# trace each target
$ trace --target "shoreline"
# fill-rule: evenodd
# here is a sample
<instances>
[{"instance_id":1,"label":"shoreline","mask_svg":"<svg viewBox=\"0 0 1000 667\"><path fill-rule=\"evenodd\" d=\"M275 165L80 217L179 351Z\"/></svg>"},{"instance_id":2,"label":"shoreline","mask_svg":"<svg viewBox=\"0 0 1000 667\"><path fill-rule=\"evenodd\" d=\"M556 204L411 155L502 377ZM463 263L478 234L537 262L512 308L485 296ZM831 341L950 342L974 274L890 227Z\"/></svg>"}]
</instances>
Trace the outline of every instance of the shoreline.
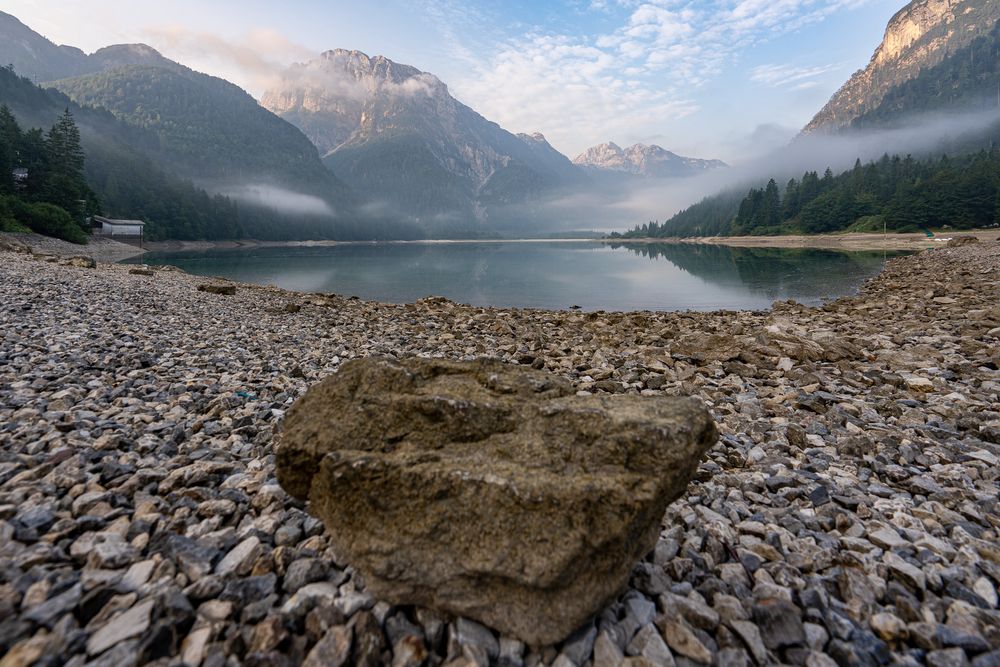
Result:
<instances>
[{"instance_id":1,"label":"shoreline","mask_svg":"<svg viewBox=\"0 0 1000 667\"><path fill-rule=\"evenodd\" d=\"M768 311L587 313L463 306L437 297L396 305L205 278L172 269L100 263L93 269L52 256L0 251L0 551L0 608L8 611L0 646L30 665L44 655L63 663L135 664L156 657L193 664L320 664L337 647L357 664L403 664L416 651L434 665L505 651L507 665L597 664L607 654L700 656L703 664L827 664L833 655L839 664L880 664L937 649L966 661L1000 648L1000 521L1000 370L1000 244L993 240L894 258L856 294L815 307L779 301ZM655 550L634 567L627 590L568 642L533 648L476 624L431 612L390 606L371 594L360 577L334 553L323 525L277 483L274 454L285 412L309 387L337 370L344 359L381 356L487 357L559 374L582 393L697 397L711 410L720 434L683 496L668 507ZM231 289L200 291L205 283Z\"/></svg>"},{"instance_id":2,"label":"shoreline","mask_svg":"<svg viewBox=\"0 0 1000 667\"><path fill-rule=\"evenodd\" d=\"M344 241L322 240L286 241L234 240L210 241L152 241L144 243L142 248L105 238L94 238L86 245L81 246L36 234L21 234L0 232L0 239L7 239L25 244L41 252L64 256L80 255L93 257L96 261L119 261L151 252L182 252L249 249L271 247L326 247L360 245L433 245L529 243L590 243L603 245L706 244L750 248L775 248L790 249L805 248L853 251L900 250L916 251L944 246L947 239L974 236L985 242L1000 241L1000 229L982 229L957 231L930 238L921 233L883 235L870 233L784 236L763 236L615 239L602 238L544 239L440 239L373 241Z\"/></svg>"},{"instance_id":3,"label":"shoreline","mask_svg":"<svg viewBox=\"0 0 1000 667\"><path fill-rule=\"evenodd\" d=\"M92 237L87 245L80 245L34 233L20 233L0 232L0 245L4 242L29 248L33 252L61 257L89 257L99 262L119 262L129 258L139 256L146 253L147 249L116 241L106 237Z\"/></svg>"},{"instance_id":4,"label":"shoreline","mask_svg":"<svg viewBox=\"0 0 1000 667\"><path fill-rule=\"evenodd\" d=\"M785 248L809 248L854 251L877 250L919 250L943 246L947 239L968 236L975 236L986 242L1000 240L1000 229L967 230L943 233L932 239L921 233L896 234L892 233L886 235L871 233L777 236L710 237L623 239L596 238L548 239L441 239L366 241L345 241L323 240L284 241L234 240L210 241L155 241L145 243L144 250L154 252L173 252L247 249L267 247L329 247L347 245L415 245L533 243L586 243L619 245L642 244L709 244L736 247Z\"/></svg>"},{"instance_id":5,"label":"shoreline","mask_svg":"<svg viewBox=\"0 0 1000 667\"><path fill-rule=\"evenodd\" d=\"M677 244L708 244L750 248L784 248L788 249L807 248L852 251L881 250L919 250L943 247L948 239L974 236L985 242L994 242L1000 239L1000 229L979 229L942 233L930 239L924 233L890 233L886 235L875 233L769 236L697 237L683 238L601 239L602 243L629 245L666 243Z\"/></svg>"},{"instance_id":6,"label":"shoreline","mask_svg":"<svg viewBox=\"0 0 1000 667\"><path fill-rule=\"evenodd\" d=\"M183 241L173 240L148 242L143 246L150 251L175 252L222 249L232 249L270 247L324 247L366 245L419 245L450 244L489 244L512 243L576 243L601 241L601 239L589 238L553 239L429 239L407 240L357 241L318 240L284 241L236 240L204 241Z\"/></svg>"}]
</instances>

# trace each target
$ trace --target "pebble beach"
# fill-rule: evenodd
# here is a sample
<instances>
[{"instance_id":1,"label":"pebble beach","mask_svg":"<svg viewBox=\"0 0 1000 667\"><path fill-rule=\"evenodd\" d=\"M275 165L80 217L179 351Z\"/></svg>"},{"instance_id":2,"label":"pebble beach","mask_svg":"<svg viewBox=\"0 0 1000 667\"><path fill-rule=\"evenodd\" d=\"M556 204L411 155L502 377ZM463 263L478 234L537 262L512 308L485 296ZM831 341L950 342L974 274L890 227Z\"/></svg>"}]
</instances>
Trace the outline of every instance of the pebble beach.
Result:
<instances>
[{"instance_id":1,"label":"pebble beach","mask_svg":"<svg viewBox=\"0 0 1000 667\"><path fill-rule=\"evenodd\" d=\"M114 253L97 256L94 269L47 248L0 250L0 667L108 665L479 665L585 667L668 665L918 665L991 667L1000 663L1000 242L985 240L894 259L858 293L815 308L781 301L767 311L598 313L469 307L433 296L402 306L204 279L170 268L112 264ZM669 506L655 550L638 563L620 599L559 645L528 646L471 621L417 608L391 606L369 594L360 575L331 551L323 524L277 485L274 453L286 409L314 383L335 371L344 360L372 355L495 358L551 371L573 382L578 392L689 395L705 401L721 432L684 497ZM199 290L206 282L231 289Z\"/></svg>"}]
</instances>

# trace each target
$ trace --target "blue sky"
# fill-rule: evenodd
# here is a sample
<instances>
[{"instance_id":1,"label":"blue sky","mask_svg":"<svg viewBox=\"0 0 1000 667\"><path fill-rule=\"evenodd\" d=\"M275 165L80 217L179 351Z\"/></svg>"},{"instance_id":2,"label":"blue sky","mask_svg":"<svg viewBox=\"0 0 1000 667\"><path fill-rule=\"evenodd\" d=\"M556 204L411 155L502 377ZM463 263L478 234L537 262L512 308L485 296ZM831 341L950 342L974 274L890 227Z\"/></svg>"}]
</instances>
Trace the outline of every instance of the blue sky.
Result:
<instances>
[{"instance_id":1,"label":"blue sky","mask_svg":"<svg viewBox=\"0 0 1000 667\"><path fill-rule=\"evenodd\" d=\"M174 0L168 3L127 0L0 0L0 6L55 42L76 45L89 52L110 43L145 42L191 67L233 80L258 97L279 69L331 48L353 48L406 63L437 75L457 98L513 132L543 132L554 146L571 157L599 141L656 143L683 155L739 161L773 146L804 125L853 71L864 66L879 42L887 21L905 0L555 0L501 2L490 0L387 0L380 2L297 0Z\"/></svg>"}]
</instances>

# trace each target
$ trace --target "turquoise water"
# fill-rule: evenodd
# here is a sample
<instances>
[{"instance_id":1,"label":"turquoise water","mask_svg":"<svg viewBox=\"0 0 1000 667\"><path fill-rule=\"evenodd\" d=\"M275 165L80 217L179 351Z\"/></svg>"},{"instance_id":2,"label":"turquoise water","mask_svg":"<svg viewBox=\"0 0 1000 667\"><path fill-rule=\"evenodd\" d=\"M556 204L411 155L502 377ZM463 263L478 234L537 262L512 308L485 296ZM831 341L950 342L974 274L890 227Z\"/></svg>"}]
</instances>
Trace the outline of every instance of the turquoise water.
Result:
<instances>
[{"instance_id":1,"label":"turquoise water","mask_svg":"<svg viewBox=\"0 0 1000 667\"><path fill-rule=\"evenodd\" d=\"M295 291L332 293L400 304L433 294L471 305L563 309L576 305L586 310L679 310L764 309L776 300L793 299L808 304L855 292L862 282L880 271L886 255L882 252L846 252L808 249L734 248L712 245L666 244L609 245L591 242L477 242L469 243L398 243L297 247L272 247L180 252L153 252L129 261L150 264L172 264L194 274L225 277L236 281L272 285Z\"/></svg>"}]
</instances>

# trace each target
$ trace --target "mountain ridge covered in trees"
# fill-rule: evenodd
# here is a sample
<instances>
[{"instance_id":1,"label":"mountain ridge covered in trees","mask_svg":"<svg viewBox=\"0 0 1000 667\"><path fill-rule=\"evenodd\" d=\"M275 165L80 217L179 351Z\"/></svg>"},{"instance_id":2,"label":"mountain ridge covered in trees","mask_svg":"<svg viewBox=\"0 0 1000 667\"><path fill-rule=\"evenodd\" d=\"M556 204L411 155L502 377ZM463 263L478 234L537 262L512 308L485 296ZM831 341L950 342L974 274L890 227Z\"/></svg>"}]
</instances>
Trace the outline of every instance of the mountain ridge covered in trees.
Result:
<instances>
[{"instance_id":1,"label":"mountain ridge covered in trees","mask_svg":"<svg viewBox=\"0 0 1000 667\"><path fill-rule=\"evenodd\" d=\"M146 147L146 152L158 162L176 173L183 173L197 182L242 183L263 180L321 197L335 207L349 202L352 194L321 162L316 148L300 130L263 108L246 92L230 82L172 63L170 67L158 65L127 65L45 84L64 93L81 106L107 109L122 122L147 131L156 140Z\"/></svg>"},{"instance_id":2,"label":"mountain ridge covered in trees","mask_svg":"<svg viewBox=\"0 0 1000 667\"><path fill-rule=\"evenodd\" d=\"M835 176L829 168L821 177L816 171L806 171L800 179L791 179L781 188L773 178L762 188L752 188L745 196L739 197L730 192L708 198L684 211L665 223L648 223L618 236L625 238L738 235L818 234L845 231L882 231L911 232L931 227L974 228L1000 223L1000 149L994 148L969 155L920 160L914 158L885 155L879 160L863 164L858 160L853 168Z\"/></svg>"},{"instance_id":3,"label":"mountain ridge covered in trees","mask_svg":"<svg viewBox=\"0 0 1000 667\"><path fill-rule=\"evenodd\" d=\"M997 223L997 180L1000 170L993 147L1000 144L1000 119L983 130L938 144L935 155L885 157L867 165L856 164L855 168L838 176L808 172L794 181L795 187L763 179L752 189L731 189L702 200L662 223L648 223L626 232L622 237L681 237L749 234L816 233L851 230L890 230L900 231L946 225L957 228ZM981 112L1000 107L1000 22L992 29L885 94L879 105L854 119L845 133L906 127L916 114L956 112Z\"/></svg>"},{"instance_id":4,"label":"mountain ridge covered in trees","mask_svg":"<svg viewBox=\"0 0 1000 667\"><path fill-rule=\"evenodd\" d=\"M403 223L343 216L335 220L325 216L307 215L282 215L263 207L240 202L227 196L211 194L180 174L170 172L149 155L160 140L151 130L126 124L105 109L81 106L59 91L43 88L3 66L0 70L0 103L6 104L23 128L51 126L65 110L69 110L78 125L86 158L85 173L87 183L94 192L104 213L111 217L142 219L147 222L146 233L148 239L202 240L251 238L268 240L333 238L345 240L368 240L382 238L419 238L419 230Z\"/></svg>"}]
</instances>

